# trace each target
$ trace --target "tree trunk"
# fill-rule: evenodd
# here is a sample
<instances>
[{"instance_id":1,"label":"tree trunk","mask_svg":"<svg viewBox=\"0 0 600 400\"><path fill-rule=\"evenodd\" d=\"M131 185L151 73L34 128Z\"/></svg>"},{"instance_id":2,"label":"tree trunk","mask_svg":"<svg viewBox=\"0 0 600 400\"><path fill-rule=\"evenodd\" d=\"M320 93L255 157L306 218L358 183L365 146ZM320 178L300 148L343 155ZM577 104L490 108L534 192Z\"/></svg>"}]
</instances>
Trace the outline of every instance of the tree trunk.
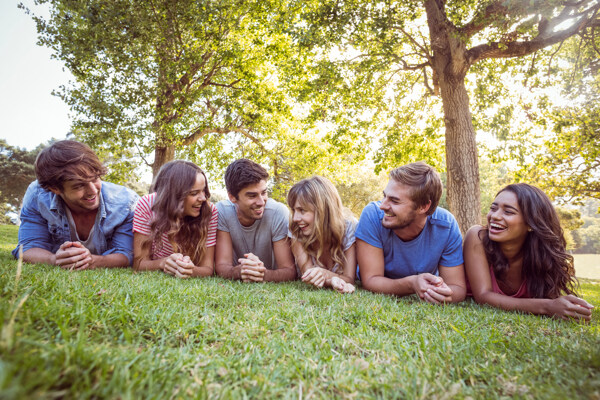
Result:
<instances>
[{"instance_id":1,"label":"tree trunk","mask_svg":"<svg viewBox=\"0 0 600 400\"><path fill-rule=\"evenodd\" d=\"M157 145L155 148L155 154L154 161L152 165L153 179L155 178L158 172L163 165L168 162L174 160L174 153L175 149L174 145L160 146Z\"/></svg>"},{"instance_id":2,"label":"tree trunk","mask_svg":"<svg viewBox=\"0 0 600 400\"><path fill-rule=\"evenodd\" d=\"M480 223L480 204L478 158L475 136L469 105L469 99L464 80L470 66L467 60L466 45L461 39L455 28L447 18L444 9L444 2L439 0L426 0L425 5L430 33L431 47L433 53L430 62L438 81L433 83L439 87L443 104L445 125L447 180L447 199L450 210L456 218L463 234L473 225Z\"/></svg>"},{"instance_id":3,"label":"tree trunk","mask_svg":"<svg viewBox=\"0 0 600 400\"><path fill-rule=\"evenodd\" d=\"M478 156L474 129L469 108L469 98L465 87L464 78L457 81L446 77L441 79L440 86L445 118L446 161L447 171L447 200L450 210L455 215L463 235L473 225L480 223L480 198Z\"/></svg>"}]
</instances>

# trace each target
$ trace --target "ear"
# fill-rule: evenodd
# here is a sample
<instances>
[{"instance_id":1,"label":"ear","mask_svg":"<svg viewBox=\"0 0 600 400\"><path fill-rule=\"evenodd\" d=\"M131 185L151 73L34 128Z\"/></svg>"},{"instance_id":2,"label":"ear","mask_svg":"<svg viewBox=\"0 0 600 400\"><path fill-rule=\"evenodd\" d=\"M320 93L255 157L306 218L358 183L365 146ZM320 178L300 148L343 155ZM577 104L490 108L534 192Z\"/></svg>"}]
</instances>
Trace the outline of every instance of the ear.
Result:
<instances>
[{"instance_id":1,"label":"ear","mask_svg":"<svg viewBox=\"0 0 600 400\"><path fill-rule=\"evenodd\" d=\"M417 213L422 215L427 213L430 208L432 203L431 200L426 204L421 206L420 205L417 209Z\"/></svg>"},{"instance_id":2,"label":"ear","mask_svg":"<svg viewBox=\"0 0 600 400\"><path fill-rule=\"evenodd\" d=\"M237 201L236 197L232 195L232 194L228 192L228 196L231 202L236 203L237 203Z\"/></svg>"}]
</instances>

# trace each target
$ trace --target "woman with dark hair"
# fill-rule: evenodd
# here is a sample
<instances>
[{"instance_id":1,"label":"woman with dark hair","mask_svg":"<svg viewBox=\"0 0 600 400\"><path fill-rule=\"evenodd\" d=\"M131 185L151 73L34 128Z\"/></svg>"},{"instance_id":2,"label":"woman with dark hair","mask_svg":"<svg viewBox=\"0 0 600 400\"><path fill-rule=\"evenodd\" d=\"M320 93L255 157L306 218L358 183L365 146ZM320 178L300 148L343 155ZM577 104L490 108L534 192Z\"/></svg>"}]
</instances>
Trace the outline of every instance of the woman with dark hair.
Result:
<instances>
[{"instance_id":1,"label":"woman with dark hair","mask_svg":"<svg viewBox=\"0 0 600 400\"><path fill-rule=\"evenodd\" d=\"M136 271L161 270L168 274L181 278L193 276L212 276L214 269L214 253L218 215L216 207L209 202L210 194L206 177L203 171L193 163L181 160L176 160L163 165L156 177L149 194L141 198L136 206L133 225L134 235L134 261L133 266Z\"/></svg>"},{"instance_id":2,"label":"woman with dark hair","mask_svg":"<svg viewBox=\"0 0 600 400\"><path fill-rule=\"evenodd\" d=\"M341 293L352 293L355 289L354 285L356 269L356 257L354 232L356 228L356 220L344 217L342 202L334 185L327 179L319 176L315 176L296 183L290 190L287 197L288 206L293 210L290 219L290 235L292 239L292 250L295 257L300 276L303 281L317 287L330 287Z\"/></svg>"},{"instance_id":3,"label":"woman with dark hair","mask_svg":"<svg viewBox=\"0 0 600 400\"><path fill-rule=\"evenodd\" d=\"M487 216L487 227L474 226L467 232L464 245L464 259L468 279L475 301L508 310L518 310L534 314L542 314L564 319L572 318L590 320L593 306L575 295L575 285L573 257L566 252L566 243L558 217L549 199L543 191L536 187L523 183L507 185L497 195Z\"/></svg>"}]
</instances>

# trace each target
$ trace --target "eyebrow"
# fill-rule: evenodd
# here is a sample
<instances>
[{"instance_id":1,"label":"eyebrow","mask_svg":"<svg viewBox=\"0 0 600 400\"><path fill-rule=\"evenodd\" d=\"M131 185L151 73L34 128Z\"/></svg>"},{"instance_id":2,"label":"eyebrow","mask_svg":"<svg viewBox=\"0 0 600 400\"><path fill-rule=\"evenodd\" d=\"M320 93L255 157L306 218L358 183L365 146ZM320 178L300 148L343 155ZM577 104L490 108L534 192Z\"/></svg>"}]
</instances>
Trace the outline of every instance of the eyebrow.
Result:
<instances>
[{"instance_id":1,"label":"eyebrow","mask_svg":"<svg viewBox=\"0 0 600 400\"><path fill-rule=\"evenodd\" d=\"M510 205L503 205L503 207L509 209L513 210L517 212L519 212L519 209ZM490 205L495 206L493 205L498 206L499 206L499 204L495 202L494 202Z\"/></svg>"},{"instance_id":2,"label":"eyebrow","mask_svg":"<svg viewBox=\"0 0 600 400\"><path fill-rule=\"evenodd\" d=\"M394 201L400 201L400 199L399 198L394 196L390 196L386 195L386 192L385 191L381 192L383 193L384 197L386 197Z\"/></svg>"}]
</instances>

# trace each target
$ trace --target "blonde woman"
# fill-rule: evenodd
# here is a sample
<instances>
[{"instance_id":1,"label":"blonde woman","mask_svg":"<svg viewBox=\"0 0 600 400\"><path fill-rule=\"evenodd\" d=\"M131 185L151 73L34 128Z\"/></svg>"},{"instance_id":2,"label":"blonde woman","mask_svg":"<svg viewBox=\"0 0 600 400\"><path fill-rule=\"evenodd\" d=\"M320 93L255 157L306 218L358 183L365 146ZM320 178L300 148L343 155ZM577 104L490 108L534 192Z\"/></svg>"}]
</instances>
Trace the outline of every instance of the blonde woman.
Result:
<instances>
[{"instance_id":1,"label":"blonde woman","mask_svg":"<svg viewBox=\"0 0 600 400\"><path fill-rule=\"evenodd\" d=\"M288 206L292 209L290 225L290 235L292 239L292 249L302 281L317 287L330 287L341 293L351 293L355 290L354 283L356 271L356 255L354 234L356 227L356 221L352 218L345 218L341 199L334 185L327 179L319 176L315 176L296 183L290 190L287 197Z\"/></svg>"}]
</instances>

